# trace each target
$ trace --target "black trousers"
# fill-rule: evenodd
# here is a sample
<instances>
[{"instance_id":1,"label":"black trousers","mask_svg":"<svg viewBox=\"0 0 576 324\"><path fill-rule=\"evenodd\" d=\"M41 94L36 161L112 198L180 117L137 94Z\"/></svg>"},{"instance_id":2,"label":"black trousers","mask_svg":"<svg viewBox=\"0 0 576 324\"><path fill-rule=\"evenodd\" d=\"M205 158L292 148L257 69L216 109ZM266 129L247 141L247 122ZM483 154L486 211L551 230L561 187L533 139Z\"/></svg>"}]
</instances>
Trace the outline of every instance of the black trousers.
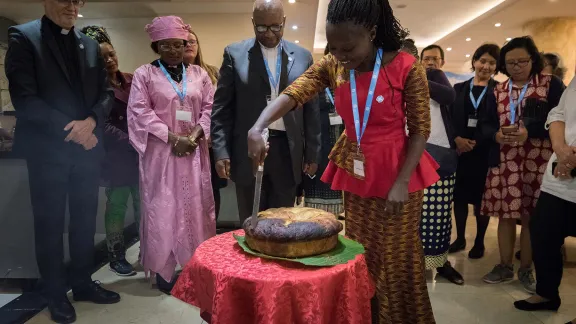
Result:
<instances>
[{"instance_id":1,"label":"black trousers","mask_svg":"<svg viewBox=\"0 0 576 324\"><path fill-rule=\"evenodd\" d=\"M68 163L64 164L40 162L28 160L29 184L34 217L35 245L37 262L47 298L60 297L66 293L68 284L73 287L79 287L90 282L94 261L94 239L98 201L100 165L97 161L80 164ZM65 215L67 198L70 217L68 229L69 249L71 260L68 277L64 264L64 249L63 238L65 223Z\"/></svg>"},{"instance_id":2,"label":"black trousers","mask_svg":"<svg viewBox=\"0 0 576 324\"><path fill-rule=\"evenodd\" d=\"M532 249L537 279L537 294L543 297L551 300L555 300L559 299L559 288L563 273L563 259L561 251L564 241L567 236L576 236L576 203L569 202L544 192L540 196L534 213L531 219L530 228Z\"/></svg>"},{"instance_id":3,"label":"black trousers","mask_svg":"<svg viewBox=\"0 0 576 324\"><path fill-rule=\"evenodd\" d=\"M289 144L286 136L272 136L269 138L270 148L265 163L264 170L264 174L261 191L260 210L265 210L271 208L290 207L294 207L295 201L297 184L295 182L293 172ZM255 181L250 185L236 185L236 190L239 214L241 225L252 214L255 186Z\"/></svg>"}]
</instances>

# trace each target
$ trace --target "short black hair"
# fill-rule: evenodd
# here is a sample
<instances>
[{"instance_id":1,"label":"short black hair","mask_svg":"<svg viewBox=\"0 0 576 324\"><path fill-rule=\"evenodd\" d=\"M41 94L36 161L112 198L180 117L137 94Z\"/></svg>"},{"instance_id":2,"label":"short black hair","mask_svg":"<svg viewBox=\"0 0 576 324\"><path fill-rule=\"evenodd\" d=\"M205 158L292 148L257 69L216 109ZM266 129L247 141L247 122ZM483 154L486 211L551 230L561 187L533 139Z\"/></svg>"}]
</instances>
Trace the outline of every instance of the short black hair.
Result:
<instances>
[{"instance_id":1,"label":"short black hair","mask_svg":"<svg viewBox=\"0 0 576 324\"><path fill-rule=\"evenodd\" d=\"M548 63L548 64L552 66L552 74L558 77L563 80L567 71L567 69L563 64L561 57L558 54L554 53L543 53L542 55L544 58Z\"/></svg>"},{"instance_id":2,"label":"short black hair","mask_svg":"<svg viewBox=\"0 0 576 324\"><path fill-rule=\"evenodd\" d=\"M477 61L485 54L487 54L493 57L496 61L496 69L495 73L496 75L499 71L500 67L499 61L500 63L500 48L498 45L494 44L483 44L476 50L472 57L471 63L472 67L472 71L475 71L474 64Z\"/></svg>"},{"instance_id":3,"label":"short black hair","mask_svg":"<svg viewBox=\"0 0 576 324\"><path fill-rule=\"evenodd\" d=\"M413 39L407 38L408 39L404 39L402 43L402 50L404 50L408 52L413 55L416 59L419 59L419 55L418 50Z\"/></svg>"},{"instance_id":4,"label":"short black hair","mask_svg":"<svg viewBox=\"0 0 576 324\"><path fill-rule=\"evenodd\" d=\"M337 24L349 21L367 28L372 28L376 25L376 36L374 40L374 45L386 51L397 51L401 49L402 40L409 34L401 25L394 15L388 0L331 0L328 7L327 22L331 24Z\"/></svg>"},{"instance_id":5,"label":"short black hair","mask_svg":"<svg viewBox=\"0 0 576 324\"><path fill-rule=\"evenodd\" d=\"M423 53L426 51L430 50L437 49L440 51L442 61L443 60L445 60L445 53L442 47L438 45L434 44L426 47L421 51L421 56L420 54L421 59L422 59L424 55Z\"/></svg>"},{"instance_id":6,"label":"short black hair","mask_svg":"<svg viewBox=\"0 0 576 324\"><path fill-rule=\"evenodd\" d=\"M505 44L502 48L500 52L500 66L499 70L507 76L510 77L510 75L506 69L506 65L505 58L507 53L515 49L523 48L528 52L531 58L532 62L532 68L530 74L531 76L539 74L543 71L544 67L544 60L531 36L521 36L513 39Z\"/></svg>"}]
</instances>

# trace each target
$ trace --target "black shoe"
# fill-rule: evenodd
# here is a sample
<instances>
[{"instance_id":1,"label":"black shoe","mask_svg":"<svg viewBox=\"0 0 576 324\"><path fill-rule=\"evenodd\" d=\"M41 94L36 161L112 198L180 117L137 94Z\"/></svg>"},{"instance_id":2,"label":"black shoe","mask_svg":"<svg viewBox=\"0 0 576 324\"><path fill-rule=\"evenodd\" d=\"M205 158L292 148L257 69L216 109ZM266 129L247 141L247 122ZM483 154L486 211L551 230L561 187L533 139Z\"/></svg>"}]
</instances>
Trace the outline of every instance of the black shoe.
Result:
<instances>
[{"instance_id":1,"label":"black shoe","mask_svg":"<svg viewBox=\"0 0 576 324\"><path fill-rule=\"evenodd\" d=\"M470 250L468 255L470 259L479 259L483 257L484 256L485 248L483 245L481 246L475 244L471 250Z\"/></svg>"},{"instance_id":2,"label":"black shoe","mask_svg":"<svg viewBox=\"0 0 576 324\"><path fill-rule=\"evenodd\" d=\"M458 285L462 285L464 284L464 280L461 274L454 269L451 265L450 262L446 262L443 267L437 268L438 275L448 280L453 283Z\"/></svg>"},{"instance_id":3,"label":"black shoe","mask_svg":"<svg viewBox=\"0 0 576 324\"><path fill-rule=\"evenodd\" d=\"M449 251L449 253L456 253L466 249L466 241L461 241L457 239L457 240L453 242L450 246Z\"/></svg>"},{"instance_id":4,"label":"black shoe","mask_svg":"<svg viewBox=\"0 0 576 324\"><path fill-rule=\"evenodd\" d=\"M132 276L136 274L136 272L130 263L125 259L121 259L119 260L110 262L110 270L115 273L119 276Z\"/></svg>"},{"instance_id":5,"label":"black shoe","mask_svg":"<svg viewBox=\"0 0 576 324\"><path fill-rule=\"evenodd\" d=\"M521 259L521 250L517 251L515 254L515 258L520 261Z\"/></svg>"},{"instance_id":6,"label":"black shoe","mask_svg":"<svg viewBox=\"0 0 576 324\"><path fill-rule=\"evenodd\" d=\"M544 302L538 303L531 303L525 300L517 301L513 304L518 310L527 311L557 311L561 305L561 301L559 300L552 300Z\"/></svg>"},{"instance_id":7,"label":"black shoe","mask_svg":"<svg viewBox=\"0 0 576 324\"><path fill-rule=\"evenodd\" d=\"M53 299L48 300L48 308L50 312L52 321L56 323L63 324L68 324L76 322L76 315L75 310L66 296L61 297L63 298Z\"/></svg>"},{"instance_id":8,"label":"black shoe","mask_svg":"<svg viewBox=\"0 0 576 324\"><path fill-rule=\"evenodd\" d=\"M168 295L171 295L171 291L175 285L176 279L172 279L172 281L168 282L161 277L160 275L156 274L156 284L158 289L162 292Z\"/></svg>"},{"instance_id":9,"label":"black shoe","mask_svg":"<svg viewBox=\"0 0 576 324\"><path fill-rule=\"evenodd\" d=\"M114 304L120 302L120 295L114 292L105 289L101 287L99 282L95 281L81 287L73 288L73 300L80 302L92 302L96 304Z\"/></svg>"}]
</instances>

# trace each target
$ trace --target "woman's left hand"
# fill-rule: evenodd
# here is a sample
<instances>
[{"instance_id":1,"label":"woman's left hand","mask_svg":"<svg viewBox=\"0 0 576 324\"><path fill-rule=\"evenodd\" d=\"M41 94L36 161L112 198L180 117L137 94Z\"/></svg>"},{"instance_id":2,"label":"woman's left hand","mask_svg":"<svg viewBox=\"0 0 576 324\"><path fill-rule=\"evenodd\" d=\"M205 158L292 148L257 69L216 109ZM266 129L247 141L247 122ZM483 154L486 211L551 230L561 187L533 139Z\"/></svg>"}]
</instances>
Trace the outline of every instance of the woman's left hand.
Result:
<instances>
[{"instance_id":1,"label":"woman's left hand","mask_svg":"<svg viewBox=\"0 0 576 324\"><path fill-rule=\"evenodd\" d=\"M408 200L409 196L408 191L408 183L401 181L396 181L389 192L386 202L385 213L390 214L396 216L400 216L402 213L405 204Z\"/></svg>"},{"instance_id":2,"label":"woman's left hand","mask_svg":"<svg viewBox=\"0 0 576 324\"><path fill-rule=\"evenodd\" d=\"M196 125L192 130L189 136L190 141L193 143L195 143L195 146L198 146L199 142L199 141L204 135L202 127L200 125Z\"/></svg>"}]
</instances>

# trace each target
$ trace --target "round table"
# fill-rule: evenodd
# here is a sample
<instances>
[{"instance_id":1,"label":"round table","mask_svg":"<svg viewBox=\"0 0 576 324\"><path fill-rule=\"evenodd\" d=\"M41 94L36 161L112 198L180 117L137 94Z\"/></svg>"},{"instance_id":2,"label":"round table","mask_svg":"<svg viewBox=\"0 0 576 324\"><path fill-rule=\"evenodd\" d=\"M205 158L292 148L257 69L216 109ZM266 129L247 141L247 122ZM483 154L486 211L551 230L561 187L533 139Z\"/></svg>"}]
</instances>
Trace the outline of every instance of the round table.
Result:
<instances>
[{"instance_id":1,"label":"round table","mask_svg":"<svg viewBox=\"0 0 576 324\"><path fill-rule=\"evenodd\" d=\"M173 296L192 305L200 308L204 318L214 324L342 324L371 324L370 301L375 291L374 285L369 275L364 255L358 255L356 259L344 264L331 267L311 267L291 262L258 258L244 252L234 239L233 234L244 235L244 230L218 235L202 243L197 249L193 257L183 270L172 292Z\"/></svg>"}]
</instances>

